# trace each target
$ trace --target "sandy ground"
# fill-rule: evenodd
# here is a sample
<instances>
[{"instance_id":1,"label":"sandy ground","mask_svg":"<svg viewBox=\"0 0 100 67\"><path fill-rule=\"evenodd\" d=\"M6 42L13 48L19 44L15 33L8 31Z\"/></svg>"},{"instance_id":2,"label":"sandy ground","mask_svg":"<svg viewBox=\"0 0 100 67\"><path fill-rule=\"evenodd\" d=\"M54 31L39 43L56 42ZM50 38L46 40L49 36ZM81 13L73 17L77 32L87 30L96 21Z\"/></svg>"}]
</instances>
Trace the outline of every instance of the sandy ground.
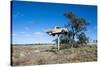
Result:
<instances>
[{"instance_id":1,"label":"sandy ground","mask_svg":"<svg viewBox=\"0 0 100 67\"><path fill-rule=\"evenodd\" d=\"M12 60L12 65L16 66L25 65L35 65L48 64L52 64L67 63L73 63L84 62L97 61L97 50L96 46L92 45L94 46L88 46L79 48L75 48L63 49L59 51L55 50L57 49L52 49L57 46L49 45L32 45L34 46L30 45L32 46L12 46L13 50L12 48L12 58L11 56Z\"/></svg>"}]
</instances>

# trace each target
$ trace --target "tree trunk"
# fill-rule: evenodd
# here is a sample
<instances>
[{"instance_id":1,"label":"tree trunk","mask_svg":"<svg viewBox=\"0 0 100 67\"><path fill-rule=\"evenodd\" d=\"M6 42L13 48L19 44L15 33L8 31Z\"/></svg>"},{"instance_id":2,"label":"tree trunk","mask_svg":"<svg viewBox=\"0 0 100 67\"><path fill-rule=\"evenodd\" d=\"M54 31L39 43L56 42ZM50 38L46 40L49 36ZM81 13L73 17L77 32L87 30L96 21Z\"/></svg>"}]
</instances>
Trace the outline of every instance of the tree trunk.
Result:
<instances>
[{"instance_id":1,"label":"tree trunk","mask_svg":"<svg viewBox=\"0 0 100 67\"><path fill-rule=\"evenodd\" d=\"M75 35L74 33L72 38L73 38L74 41L75 39ZM75 43L72 42L72 49Z\"/></svg>"}]
</instances>

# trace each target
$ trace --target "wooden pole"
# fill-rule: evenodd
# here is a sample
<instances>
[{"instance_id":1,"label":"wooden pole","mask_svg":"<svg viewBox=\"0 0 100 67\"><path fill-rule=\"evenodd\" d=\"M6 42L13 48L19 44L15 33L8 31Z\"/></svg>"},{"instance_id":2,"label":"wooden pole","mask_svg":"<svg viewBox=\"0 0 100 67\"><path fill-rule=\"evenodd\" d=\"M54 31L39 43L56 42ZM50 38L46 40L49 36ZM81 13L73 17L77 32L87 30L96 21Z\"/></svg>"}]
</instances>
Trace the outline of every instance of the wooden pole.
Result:
<instances>
[{"instance_id":1,"label":"wooden pole","mask_svg":"<svg viewBox=\"0 0 100 67\"><path fill-rule=\"evenodd\" d=\"M57 49L59 50L60 49L59 44L60 46L59 37L59 33L58 36L58 42Z\"/></svg>"}]
</instances>

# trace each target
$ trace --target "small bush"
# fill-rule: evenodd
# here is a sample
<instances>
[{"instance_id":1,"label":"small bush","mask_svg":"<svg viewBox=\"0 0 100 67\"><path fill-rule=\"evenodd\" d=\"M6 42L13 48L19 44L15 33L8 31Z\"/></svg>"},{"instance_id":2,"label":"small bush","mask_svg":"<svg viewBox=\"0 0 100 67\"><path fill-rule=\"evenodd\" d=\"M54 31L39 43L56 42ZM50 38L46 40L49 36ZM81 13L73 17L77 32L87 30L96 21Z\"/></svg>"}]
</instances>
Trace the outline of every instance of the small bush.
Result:
<instances>
[{"instance_id":1,"label":"small bush","mask_svg":"<svg viewBox=\"0 0 100 67\"><path fill-rule=\"evenodd\" d=\"M51 49L57 49L57 47L52 46Z\"/></svg>"},{"instance_id":2,"label":"small bush","mask_svg":"<svg viewBox=\"0 0 100 67\"><path fill-rule=\"evenodd\" d=\"M46 52L54 52L52 53L57 54L57 49L52 49L50 50L46 50Z\"/></svg>"},{"instance_id":3,"label":"small bush","mask_svg":"<svg viewBox=\"0 0 100 67\"><path fill-rule=\"evenodd\" d=\"M40 58L37 62L39 65L44 64L45 64L44 60Z\"/></svg>"},{"instance_id":4,"label":"small bush","mask_svg":"<svg viewBox=\"0 0 100 67\"><path fill-rule=\"evenodd\" d=\"M71 48L71 45L65 44L61 44L60 46L60 50L61 49Z\"/></svg>"}]
</instances>

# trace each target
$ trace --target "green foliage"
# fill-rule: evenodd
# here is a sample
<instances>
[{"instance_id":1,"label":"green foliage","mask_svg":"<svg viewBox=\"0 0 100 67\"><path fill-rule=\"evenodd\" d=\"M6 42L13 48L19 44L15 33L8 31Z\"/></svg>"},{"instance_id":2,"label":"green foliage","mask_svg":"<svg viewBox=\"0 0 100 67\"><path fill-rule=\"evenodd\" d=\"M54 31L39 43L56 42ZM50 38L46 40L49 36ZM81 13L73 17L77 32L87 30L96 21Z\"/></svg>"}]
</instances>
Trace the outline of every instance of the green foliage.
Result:
<instances>
[{"instance_id":1,"label":"green foliage","mask_svg":"<svg viewBox=\"0 0 100 67\"><path fill-rule=\"evenodd\" d=\"M85 45L88 41L88 39L85 34L86 33L82 33L86 31L87 24L88 26L89 24L85 19L78 17L72 12L68 12L63 15L69 19L69 24L68 22L65 26L67 27L65 28L68 28L70 32L68 33L72 35L68 38L67 39L71 40L68 42L72 41L71 44L72 42L73 46L78 46L76 45L77 43L76 39L78 39L78 41L80 44L84 44L85 42ZM73 38L70 38L71 37Z\"/></svg>"},{"instance_id":2,"label":"green foliage","mask_svg":"<svg viewBox=\"0 0 100 67\"><path fill-rule=\"evenodd\" d=\"M87 31L86 27L90 24L83 18L78 17L74 14L76 13L70 12L66 12L65 14L64 12L64 16L69 20L69 22L65 24L65 28L67 28L69 32L68 33L64 33L60 35L60 42L61 44L65 44L65 48L67 44L68 45L69 45L73 47L79 47L79 44L87 44L88 40L88 39L85 34L86 29ZM56 41L57 44L57 39L53 40ZM84 32L84 33L83 34L83 32ZM77 40L79 41L76 41Z\"/></svg>"},{"instance_id":3,"label":"green foliage","mask_svg":"<svg viewBox=\"0 0 100 67\"><path fill-rule=\"evenodd\" d=\"M80 33L77 37L79 39L77 43L82 44L80 45L87 44L88 41L89 43L89 41L84 32Z\"/></svg>"}]
</instances>

